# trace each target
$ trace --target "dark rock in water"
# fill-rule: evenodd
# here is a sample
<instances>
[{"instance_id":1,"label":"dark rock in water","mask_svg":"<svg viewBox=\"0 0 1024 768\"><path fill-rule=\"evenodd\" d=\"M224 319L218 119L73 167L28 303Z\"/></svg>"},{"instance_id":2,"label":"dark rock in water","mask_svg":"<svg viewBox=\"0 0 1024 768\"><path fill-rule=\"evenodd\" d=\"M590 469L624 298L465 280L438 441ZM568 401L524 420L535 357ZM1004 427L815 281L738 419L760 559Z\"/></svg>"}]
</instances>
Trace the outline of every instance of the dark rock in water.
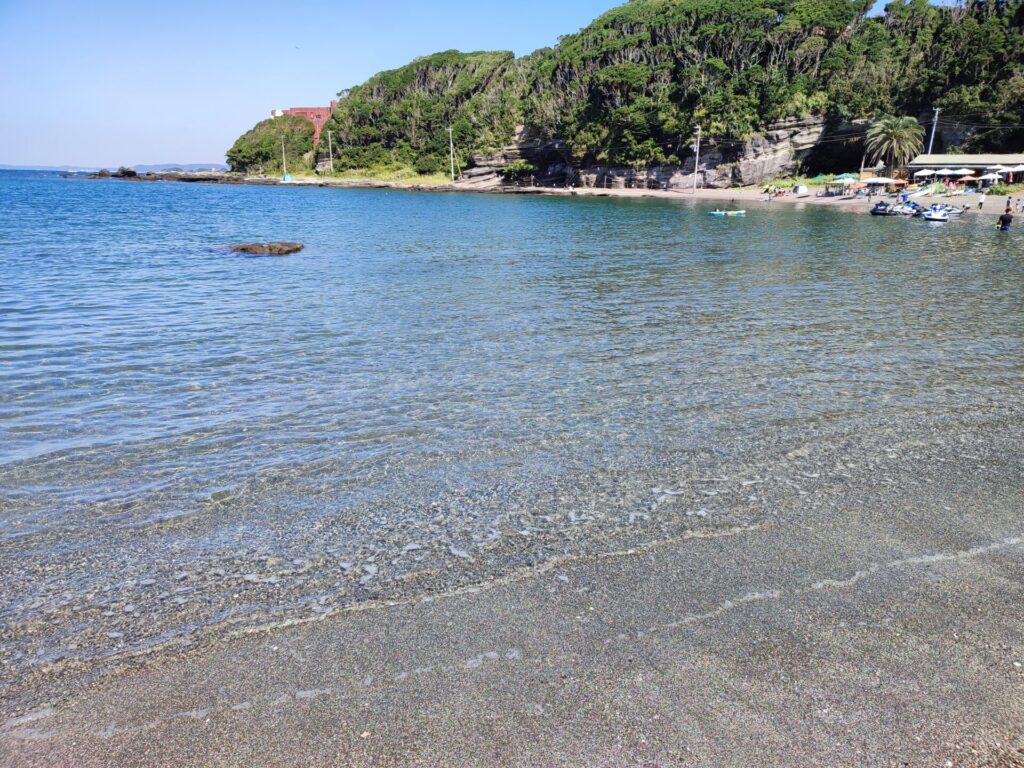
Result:
<instances>
[{"instance_id":1,"label":"dark rock in water","mask_svg":"<svg viewBox=\"0 0 1024 768\"><path fill-rule=\"evenodd\" d=\"M108 178L112 175L108 169L102 169L95 174L90 177L94 178Z\"/></svg>"},{"instance_id":2,"label":"dark rock in water","mask_svg":"<svg viewBox=\"0 0 1024 768\"><path fill-rule=\"evenodd\" d=\"M302 250L305 246L301 243L291 242L270 242L268 243L251 243L230 245L230 249L235 252L239 252L258 255L285 255L295 253Z\"/></svg>"},{"instance_id":3,"label":"dark rock in water","mask_svg":"<svg viewBox=\"0 0 1024 768\"><path fill-rule=\"evenodd\" d=\"M118 178L130 178L137 177L137 173L135 169L121 166L113 175L113 177Z\"/></svg>"}]
</instances>

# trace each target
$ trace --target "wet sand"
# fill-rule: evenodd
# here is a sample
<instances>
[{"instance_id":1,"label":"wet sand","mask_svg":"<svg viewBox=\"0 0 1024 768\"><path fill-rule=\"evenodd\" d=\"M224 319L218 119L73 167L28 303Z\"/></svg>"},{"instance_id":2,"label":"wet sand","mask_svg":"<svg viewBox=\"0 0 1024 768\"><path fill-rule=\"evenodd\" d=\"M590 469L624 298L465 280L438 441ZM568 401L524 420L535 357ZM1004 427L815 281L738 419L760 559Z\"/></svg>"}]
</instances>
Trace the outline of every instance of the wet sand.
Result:
<instances>
[{"instance_id":1,"label":"wet sand","mask_svg":"<svg viewBox=\"0 0 1024 768\"><path fill-rule=\"evenodd\" d=\"M692 478L740 498L755 489L772 501L763 521L521 570L495 582L405 602L372 604L315 622L232 639L126 666L117 674L71 686L43 682L0 726L0 764L7 766L661 766L1020 766L1024 757L1024 417L1010 407L964 414L957 424L924 423L912 432L886 427L838 443L792 446L768 476Z\"/></svg>"}]
</instances>

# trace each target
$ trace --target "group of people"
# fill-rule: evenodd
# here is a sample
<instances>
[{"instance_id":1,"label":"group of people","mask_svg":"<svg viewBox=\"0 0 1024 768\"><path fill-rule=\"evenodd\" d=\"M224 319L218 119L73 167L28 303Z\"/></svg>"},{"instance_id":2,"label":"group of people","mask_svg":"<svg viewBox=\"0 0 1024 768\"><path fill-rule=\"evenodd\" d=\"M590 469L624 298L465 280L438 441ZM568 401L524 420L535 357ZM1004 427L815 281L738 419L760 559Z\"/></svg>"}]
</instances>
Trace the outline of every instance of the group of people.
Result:
<instances>
[{"instance_id":1,"label":"group of people","mask_svg":"<svg viewBox=\"0 0 1024 768\"><path fill-rule=\"evenodd\" d=\"M1012 213L1024 213L1024 198L1019 197L1014 200L1011 195L1006 198L1005 208ZM983 210L987 197L987 193L983 191L980 193L978 209Z\"/></svg>"},{"instance_id":2,"label":"group of people","mask_svg":"<svg viewBox=\"0 0 1024 768\"><path fill-rule=\"evenodd\" d=\"M1009 231L1011 225L1013 221L1013 215L1014 211L1020 213L1024 207L1024 202L1019 196L1015 203L1011 196L1007 196L1004 214L1000 215L997 226L1002 231ZM979 198L978 207L979 211L983 210L987 195L983 191Z\"/></svg>"}]
</instances>

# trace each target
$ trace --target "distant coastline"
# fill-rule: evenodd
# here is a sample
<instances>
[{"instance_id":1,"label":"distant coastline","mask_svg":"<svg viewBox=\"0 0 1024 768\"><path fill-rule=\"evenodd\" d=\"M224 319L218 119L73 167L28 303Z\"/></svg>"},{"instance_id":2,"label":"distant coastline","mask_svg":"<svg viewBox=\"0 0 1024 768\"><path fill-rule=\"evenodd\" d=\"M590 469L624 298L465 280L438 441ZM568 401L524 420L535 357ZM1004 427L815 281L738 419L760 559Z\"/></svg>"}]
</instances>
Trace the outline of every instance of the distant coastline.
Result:
<instances>
[{"instance_id":1,"label":"distant coastline","mask_svg":"<svg viewBox=\"0 0 1024 768\"><path fill-rule=\"evenodd\" d=\"M100 165L10 165L0 164L0 170L7 171L65 172L70 173L95 173L104 170L115 171L117 167ZM222 163L161 163L159 164L139 164L131 167L141 173L150 172L189 171L226 171L228 167Z\"/></svg>"}]
</instances>

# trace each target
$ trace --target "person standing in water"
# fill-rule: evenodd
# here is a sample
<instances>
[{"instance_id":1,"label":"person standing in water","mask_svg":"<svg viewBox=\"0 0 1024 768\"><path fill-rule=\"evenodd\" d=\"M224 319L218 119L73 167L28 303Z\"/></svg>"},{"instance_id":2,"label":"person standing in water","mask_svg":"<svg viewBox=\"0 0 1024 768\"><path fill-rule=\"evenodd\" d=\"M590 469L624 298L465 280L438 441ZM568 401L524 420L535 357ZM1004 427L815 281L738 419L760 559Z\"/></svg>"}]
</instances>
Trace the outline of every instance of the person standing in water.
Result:
<instances>
[{"instance_id":1,"label":"person standing in water","mask_svg":"<svg viewBox=\"0 0 1024 768\"><path fill-rule=\"evenodd\" d=\"M1013 221L1013 216L1011 212L1011 208L1007 207L1004 214L999 217L999 222L998 227L1001 231L1008 232Z\"/></svg>"}]
</instances>

